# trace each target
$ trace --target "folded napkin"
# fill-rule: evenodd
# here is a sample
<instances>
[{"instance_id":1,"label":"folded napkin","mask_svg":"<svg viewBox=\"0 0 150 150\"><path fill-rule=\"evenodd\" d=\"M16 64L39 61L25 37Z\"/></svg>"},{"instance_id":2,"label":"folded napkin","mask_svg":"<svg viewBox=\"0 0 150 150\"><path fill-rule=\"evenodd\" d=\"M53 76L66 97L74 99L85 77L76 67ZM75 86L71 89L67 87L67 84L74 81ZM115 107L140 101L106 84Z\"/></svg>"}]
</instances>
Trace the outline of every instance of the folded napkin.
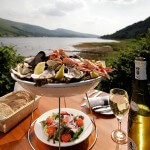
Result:
<instances>
[{"instance_id":1,"label":"folded napkin","mask_svg":"<svg viewBox=\"0 0 150 150\"><path fill-rule=\"evenodd\" d=\"M89 100L89 104L90 102L91 108L92 108L96 106L105 106L109 104L109 96L101 96L97 97L88 98ZM89 107L88 101L86 99L86 106Z\"/></svg>"}]
</instances>

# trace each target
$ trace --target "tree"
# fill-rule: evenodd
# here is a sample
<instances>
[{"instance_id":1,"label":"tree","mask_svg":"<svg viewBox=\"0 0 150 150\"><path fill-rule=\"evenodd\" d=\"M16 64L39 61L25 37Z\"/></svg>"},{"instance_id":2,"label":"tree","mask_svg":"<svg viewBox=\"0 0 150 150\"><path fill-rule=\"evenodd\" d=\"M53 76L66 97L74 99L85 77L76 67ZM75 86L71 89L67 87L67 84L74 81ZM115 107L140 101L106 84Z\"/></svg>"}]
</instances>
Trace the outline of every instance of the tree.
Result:
<instances>
[{"instance_id":1,"label":"tree","mask_svg":"<svg viewBox=\"0 0 150 150\"><path fill-rule=\"evenodd\" d=\"M0 48L0 90L1 88L0 92L0 96L1 96L12 91L13 91L14 86L14 82L15 82L11 77L10 73L10 69L15 66L17 66L15 65L23 60L23 57L18 55L16 55L17 50L16 50L12 47L11 46L7 46L1 45Z\"/></svg>"},{"instance_id":2,"label":"tree","mask_svg":"<svg viewBox=\"0 0 150 150\"><path fill-rule=\"evenodd\" d=\"M121 50L117 58L109 60L107 65L111 65L115 70L110 75L111 79L110 80L106 79L103 79L100 83L97 88L104 91L109 92L110 89L115 87L122 88L128 91L128 92L130 96L132 92L132 88L134 77L134 63L135 57L140 56L142 56L146 58L147 62L147 74L150 75L150 29L149 29L145 37L141 38L135 42L133 43L132 43L125 48ZM148 82L150 85L150 76L148 76Z\"/></svg>"}]
</instances>

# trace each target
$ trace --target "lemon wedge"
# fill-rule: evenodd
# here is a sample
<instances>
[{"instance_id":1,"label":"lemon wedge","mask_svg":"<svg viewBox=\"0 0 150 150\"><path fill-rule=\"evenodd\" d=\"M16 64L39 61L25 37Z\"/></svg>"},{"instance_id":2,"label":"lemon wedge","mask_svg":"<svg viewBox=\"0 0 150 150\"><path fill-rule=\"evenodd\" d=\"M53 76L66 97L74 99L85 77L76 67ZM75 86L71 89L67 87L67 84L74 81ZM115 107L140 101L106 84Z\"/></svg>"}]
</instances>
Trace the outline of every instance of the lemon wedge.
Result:
<instances>
[{"instance_id":1,"label":"lemon wedge","mask_svg":"<svg viewBox=\"0 0 150 150\"><path fill-rule=\"evenodd\" d=\"M56 74L55 77L55 78L59 80L63 78L64 76L64 63Z\"/></svg>"},{"instance_id":2,"label":"lemon wedge","mask_svg":"<svg viewBox=\"0 0 150 150\"><path fill-rule=\"evenodd\" d=\"M41 62L37 64L34 70L34 74L39 74L43 73L43 72L45 68L45 62Z\"/></svg>"},{"instance_id":3,"label":"lemon wedge","mask_svg":"<svg viewBox=\"0 0 150 150\"><path fill-rule=\"evenodd\" d=\"M99 76L100 75L96 72L90 72L90 74L91 78L95 78Z\"/></svg>"}]
</instances>

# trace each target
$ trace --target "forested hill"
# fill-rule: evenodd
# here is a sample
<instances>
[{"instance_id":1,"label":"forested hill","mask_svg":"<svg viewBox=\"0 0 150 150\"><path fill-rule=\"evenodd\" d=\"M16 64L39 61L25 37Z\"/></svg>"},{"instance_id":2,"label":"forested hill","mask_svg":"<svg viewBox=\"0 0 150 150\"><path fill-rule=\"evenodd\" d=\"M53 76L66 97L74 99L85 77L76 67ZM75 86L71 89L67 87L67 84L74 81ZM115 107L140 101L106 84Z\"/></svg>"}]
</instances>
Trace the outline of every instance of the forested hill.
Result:
<instances>
[{"instance_id":1,"label":"forested hill","mask_svg":"<svg viewBox=\"0 0 150 150\"><path fill-rule=\"evenodd\" d=\"M110 39L129 39L136 38L138 36L146 35L145 34L147 31L149 27L150 29L150 17L149 17L143 21L138 22L124 28L112 34L108 35L101 36L101 38Z\"/></svg>"},{"instance_id":2,"label":"forested hill","mask_svg":"<svg viewBox=\"0 0 150 150\"><path fill-rule=\"evenodd\" d=\"M94 37L98 37L97 35L87 34L73 31L65 29L57 28L59 29L54 30L50 30L39 26L33 25L17 22L12 21L0 18L0 37L8 37L21 36L30 37L28 36L39 37L43 37L41 36L50 37L87 37L85 38Z\"/></svg>"}]
</instances>

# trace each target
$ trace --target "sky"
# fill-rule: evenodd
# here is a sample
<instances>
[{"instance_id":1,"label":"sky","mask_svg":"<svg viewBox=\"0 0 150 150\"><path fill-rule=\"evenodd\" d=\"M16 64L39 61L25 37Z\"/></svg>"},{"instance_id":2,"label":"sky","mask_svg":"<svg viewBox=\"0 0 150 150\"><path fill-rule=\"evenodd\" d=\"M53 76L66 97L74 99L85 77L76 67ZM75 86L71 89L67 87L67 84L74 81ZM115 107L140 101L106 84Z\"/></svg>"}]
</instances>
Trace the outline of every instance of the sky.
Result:
<instances>
[{"instance_id":1,"label":"sky","mask_svg":"<svg viewBox=\"0 0 150 150\"><path fill-rule=\"evenodd\" d=\"M125 27L134 23L145 19L150 16L150 0L0 0L0 18L7 19L14 21L26 23L40 26L49 29L54 30L52 29L62 28L80 32L93 34L100 35L110 34L115 32Z\"/></svg>"}]
</instances>

